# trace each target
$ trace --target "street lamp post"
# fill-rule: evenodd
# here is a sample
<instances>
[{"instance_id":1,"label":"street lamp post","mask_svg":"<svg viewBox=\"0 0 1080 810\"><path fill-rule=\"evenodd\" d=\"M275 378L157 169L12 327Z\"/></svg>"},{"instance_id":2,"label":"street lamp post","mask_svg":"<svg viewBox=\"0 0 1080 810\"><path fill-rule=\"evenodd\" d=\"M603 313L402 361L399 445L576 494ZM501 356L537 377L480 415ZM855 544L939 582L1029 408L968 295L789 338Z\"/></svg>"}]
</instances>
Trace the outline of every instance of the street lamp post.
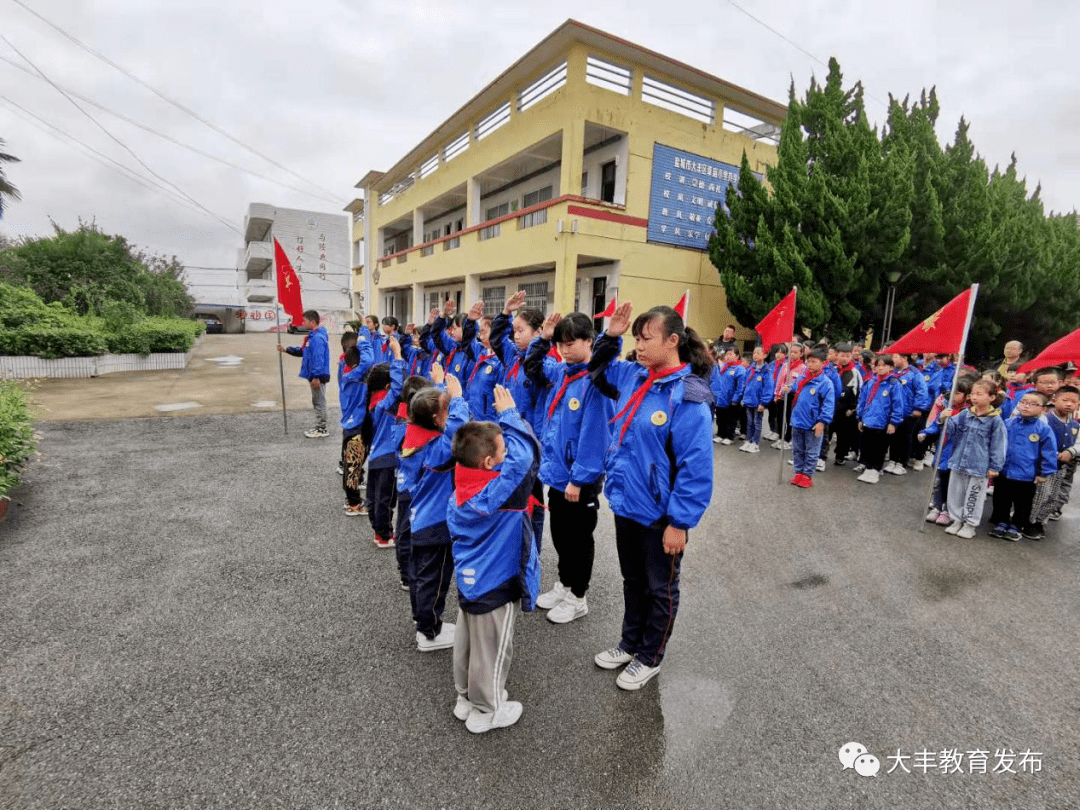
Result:
<instances>
[{"instance_id":1,"label":"street lamp post","mask_svg":"<svg viewBox=\"0 0 1080 810\"><path fill-rule=\"evenodd\" d=\"M886 301L884 317L882 347L883 348L889 344L895 305L896 292L896 288L901 276L901 272L897 270L887 272L885 278L889 285Z\"/></svg>"}]
</instances>

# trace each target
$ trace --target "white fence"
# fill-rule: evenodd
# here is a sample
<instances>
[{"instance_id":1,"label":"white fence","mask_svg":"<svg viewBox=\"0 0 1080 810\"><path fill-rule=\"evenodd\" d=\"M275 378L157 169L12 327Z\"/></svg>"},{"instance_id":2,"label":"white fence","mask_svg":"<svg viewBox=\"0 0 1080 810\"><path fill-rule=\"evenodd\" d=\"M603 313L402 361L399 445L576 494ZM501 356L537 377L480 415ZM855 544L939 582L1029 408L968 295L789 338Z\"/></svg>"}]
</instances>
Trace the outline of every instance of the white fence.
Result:
<instances>
[{"instance_id":1,"label":"white fence","mask_svg":"<svg viewBox=\"0 0 1080 810\"><path fill-rule=\"evenodd\" d=\"M156 353L148 355L130 354L104 354L100 356L48 359L30 356L0 356L0 378L85 378L120 372L141 371L176 370L186 368L195 349L183 353Z\"/></svg>"}]
</instances>

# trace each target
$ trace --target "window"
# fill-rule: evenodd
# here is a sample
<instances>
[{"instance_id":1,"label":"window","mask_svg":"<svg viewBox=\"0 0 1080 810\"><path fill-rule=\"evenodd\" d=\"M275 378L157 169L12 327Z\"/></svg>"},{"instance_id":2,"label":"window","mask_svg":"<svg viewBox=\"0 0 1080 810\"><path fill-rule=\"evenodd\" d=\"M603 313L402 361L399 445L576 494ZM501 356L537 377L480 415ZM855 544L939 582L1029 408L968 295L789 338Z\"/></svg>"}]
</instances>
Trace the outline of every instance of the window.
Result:
<instances>
[{"instance_id":1,"label":"window","mask_svg":"<svg viewBox=\"0 0 1080 810\"><path fill-rule=\"evenodd\" d=\"M509 213L509 203L508 202L495 206L491 207L486 210L486 220L489 220L504 216Z\"/></svg>"},{"instance_id":2,"label":"window","mask_svg":"<svg viewBox=\"0 0 1080 810\"><path fill-rule=\"evenodd\" d=\"M543 208L523 215L518 218L518 225L519 229L527 228L546 223L547 221L548 208Z\"/></svg>"},{"instance_id":3,"label":"window","mask_svg":"<svg viewBox=\"0 0 1080 810\"><path fill-rule=\"evenodd\" d=\"M547 314L548 281L544 281L519 285L519 291L525 291L526 295L525 308L537 310L543 315Z\"/></svg>"},{"instance_id":4,"label":"window","mask_svg":"<svg viewBox=\"0 0 1080 810\"><path fill-rule=\"evenodd\" d=\"M607 278L604 276L595 276L592 281L592 310L594 314L604 311L607 305ZM594 325L598 335L604 330L603 318L594 318Z\"/></svg>"},{"instance_id":5,"label":"window","mask_svg":"<svg viewBox=\"0 0 1080 810\"><path fill-rule=\"evenodd\" d=\"M613 203L615 199L615 188L616 166L615 161L610 161L602 165L601 170L601 180L600 199L604 201Z\"/></svg>"},{"instance_id":6,"label":"window","mask_svg":"<svg viewBox=\"0 0 1080 810\"><path fill-rule=\"evenodd\" d=\"M528 208L551 199L553 190L553 186L549 185L541 189L528 193L523 196L522 203L522 208Z\"/></svg>"},{"instance_id":7,"label":"window","mask_svg":"<svg viewBox=\"0 0 1080 810\"><path fill-rule=\"evenodd\" d=\"M588 181L588 172L583 172L581 180L581 197L587 197Z\"/></svg>"},{"instance_id":8,"label":"window","mask_svg":"<svg viewBox=\"0 0 1080 810\"><path fill-rule=\"evenodd\" d=\"M482 297L485 315L493 317L502 311L506 300L505 286L498 286L496 287L487 287L482 290Z\"/></svg>"},{"instance_id":9,"label":"window","mask_svg":"<svg viewBox=\"0 0 1080 810\"><path fill-rule=\"evenodd\" d=\"M439 293L436 291L429 293L429 305L428 309L439 309L441 305L440 297Z\"/></svg>"}]
</instances>

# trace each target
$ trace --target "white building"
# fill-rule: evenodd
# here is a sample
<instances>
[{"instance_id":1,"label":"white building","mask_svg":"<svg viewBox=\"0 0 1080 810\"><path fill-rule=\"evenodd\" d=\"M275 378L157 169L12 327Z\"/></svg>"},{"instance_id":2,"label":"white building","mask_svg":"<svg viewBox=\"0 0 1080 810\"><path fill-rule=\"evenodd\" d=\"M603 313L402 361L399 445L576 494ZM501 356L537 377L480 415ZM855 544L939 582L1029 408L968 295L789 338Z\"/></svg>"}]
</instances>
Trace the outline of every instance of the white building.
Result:
<instances>
[{"instance_id":1,"label":"white building","mask_svg":"<svg viewBox=\"0 0 1080 810\"><path fill-rule=\"evenodd\" d=\"M277 305L277 288L274 270L274 240L279 241L300 281L304 309L317 309L328 332L340 332L346 321L353 319L350 292L350 218L345 215L276 207L262 203L252 203L249 207L244 229L245 246L237 254L237 283L246 306L244 315L247 331L271 331L279 323L283 329L290 319Z\"/></svg>"}]
</instances>

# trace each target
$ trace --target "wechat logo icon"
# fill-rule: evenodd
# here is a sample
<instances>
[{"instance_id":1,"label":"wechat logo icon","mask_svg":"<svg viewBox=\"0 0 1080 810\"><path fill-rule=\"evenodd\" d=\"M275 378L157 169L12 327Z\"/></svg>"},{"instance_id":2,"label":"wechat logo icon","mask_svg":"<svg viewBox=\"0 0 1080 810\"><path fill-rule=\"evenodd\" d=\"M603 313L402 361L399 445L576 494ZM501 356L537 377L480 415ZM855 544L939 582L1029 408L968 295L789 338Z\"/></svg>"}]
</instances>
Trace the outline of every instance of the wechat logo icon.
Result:
<instances>
[{"instance_id":1,"label":"wechat logo icon","mask_svg":"<svg viewBox=\"0 0 1080 810\"><path fill-rule=\"evenodd\" d=\"M865 746L857 742L848 742L839 749L838 754L844 770L853 768L860 776L871 777L876 776L880 768L880 762L876 756L869 754Z\"/></svg>"}]
</instances>

